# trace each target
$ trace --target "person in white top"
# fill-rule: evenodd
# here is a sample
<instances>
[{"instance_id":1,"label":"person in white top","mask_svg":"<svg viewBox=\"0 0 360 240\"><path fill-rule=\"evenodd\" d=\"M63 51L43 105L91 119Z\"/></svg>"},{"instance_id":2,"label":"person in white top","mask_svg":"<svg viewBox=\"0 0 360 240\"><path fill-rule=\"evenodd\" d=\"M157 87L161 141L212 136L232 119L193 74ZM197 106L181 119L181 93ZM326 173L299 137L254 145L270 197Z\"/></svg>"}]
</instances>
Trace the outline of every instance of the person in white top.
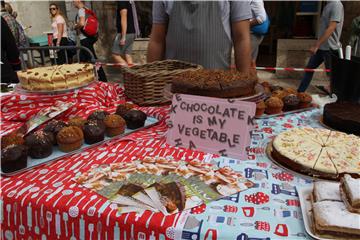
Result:
<instances>
[{"instance_id":1,"label":"person in white top","mask_svg":"<svg viewBox=\"0 0 360 240\"><path fill-rule=\"evenodd\" d=\"M259 46L263 40L264 36L264 33L260 33L256 31L255 31L253 27L256 26L263 24L267 19L267 15L264 7L264 3L263 0L252 0L251 2L250 0L250 5L252 14L252 18L250 19L251 35L251 42L252 50L251 54L252 60L251 65L252 67L256 67L256 60L258 55L259 47Z\"/></svg>"},{"instance_id":2,"label":"person in white top","mask_svg":"<svg viewBox=\"0 0 360 240\"><path fill-rule=\"evenodd\" d=\"M68 44L67 26L65 18L58 7L55 3L51 3L49 9L52 22L51 27L52 27L53 39L53 45L56 46L67 46ZM66 63L66 61L65 50L61 50L57 52L57 59L56 63L60 65Z\"/></svg>"}]
</instances>

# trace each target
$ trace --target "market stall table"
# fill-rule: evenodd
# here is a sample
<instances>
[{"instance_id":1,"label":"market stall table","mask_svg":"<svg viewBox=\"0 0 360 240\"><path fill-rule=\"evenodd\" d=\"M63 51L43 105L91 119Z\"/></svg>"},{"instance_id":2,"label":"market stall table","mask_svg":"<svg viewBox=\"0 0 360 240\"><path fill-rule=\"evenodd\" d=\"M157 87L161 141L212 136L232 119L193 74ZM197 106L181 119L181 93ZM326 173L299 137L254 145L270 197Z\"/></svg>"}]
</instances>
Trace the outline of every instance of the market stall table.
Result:
<instances>
[{"instance_id":1,"label":"market stall table","mask_svg":"<svg viewBox=\"0 0 360 240\"><path fill-rule=\"evenodd\" d=\"M8 239L68 239L225 239L306 239L298 196L297 188L311 184L311 181L276 166L267 157L265 151L267 144L279 133L290 128L304 126L321 127L318 122L320 112L316 110L274 118L257 120L255 129L252 134L251 146L248 150L248 159L238 160L170 146L165 143L166 121L169 111L168 107L142 107L141 110L161 120L158 125L129 135L123 140L114 140L85 151L10 177L1 176L1 239ZM85 188L82 188L71 179L75 176L101 164L141 159L146 156L171 156L175 159L188 161L197 158L206 161L214 162L220 166L230 166L256 184L253 188L215 202L165 217L160 213L154 213L147 211L142 214L128 213L120 215L116 210L116 205L99 195ZM86 88L70 93L50 96L11 94L2 97L1 114L1 136L21 126L23 122L42 108L50 105L57 101L71 101L75 105L59 118L64 120L76 115L85 117L96 109L105 109L110 112L114 112L118 104L126 101L122 88L115 84L99 82Z\"/></svg>"}]
</instances>

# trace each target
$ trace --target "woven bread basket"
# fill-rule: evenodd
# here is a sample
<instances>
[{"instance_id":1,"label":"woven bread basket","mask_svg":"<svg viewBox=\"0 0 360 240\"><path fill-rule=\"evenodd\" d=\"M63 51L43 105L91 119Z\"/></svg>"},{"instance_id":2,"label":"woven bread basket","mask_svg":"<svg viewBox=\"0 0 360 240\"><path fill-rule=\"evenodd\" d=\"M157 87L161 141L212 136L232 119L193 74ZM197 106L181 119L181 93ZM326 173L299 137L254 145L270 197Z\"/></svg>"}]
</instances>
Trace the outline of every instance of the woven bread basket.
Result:
<instances>
[{"instance_id":1,"label":"woven bread basket","mask_svg":"<svg viewBox=\"0 0 360 240\"><path fill-rule=\"evenodd\" d=\"M198 70L202 68L200 65L193 64L176 60L165 60L163 61L158 61L142 65L134 66L130 68L124 68L122 69L124 80L125 93L128 98L135 103L142 106L162 105L169 102L164 96L163 92L166 85L171 83L174 76L186 71Z\"/></svg>"}]
</instances>

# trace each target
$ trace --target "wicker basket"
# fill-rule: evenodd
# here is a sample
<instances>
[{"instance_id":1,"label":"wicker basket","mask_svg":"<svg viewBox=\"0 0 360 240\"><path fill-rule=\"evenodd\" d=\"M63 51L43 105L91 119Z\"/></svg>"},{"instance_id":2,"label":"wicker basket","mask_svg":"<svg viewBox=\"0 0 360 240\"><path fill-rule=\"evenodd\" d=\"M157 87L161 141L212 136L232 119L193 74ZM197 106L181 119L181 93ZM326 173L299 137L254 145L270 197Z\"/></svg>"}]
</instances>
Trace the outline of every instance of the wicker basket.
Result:
<instances>
[{"instance_id":1,"label":"wicker basket","mask_svg":"<svg viewBox=\"0 0 360 240\"><path fill-rule=\"evenodd\" d=\"M181 61L175 60L164 60L136 66L129 68L123 68L125 95L129 98L135 103L141 106L160 105L164 104L169 102L164 96L163 92L165 85L171 83L174 76L181 73L185 71L193 70L197 70L202 68L201 66Z\"/></svg>"}]
</instances>

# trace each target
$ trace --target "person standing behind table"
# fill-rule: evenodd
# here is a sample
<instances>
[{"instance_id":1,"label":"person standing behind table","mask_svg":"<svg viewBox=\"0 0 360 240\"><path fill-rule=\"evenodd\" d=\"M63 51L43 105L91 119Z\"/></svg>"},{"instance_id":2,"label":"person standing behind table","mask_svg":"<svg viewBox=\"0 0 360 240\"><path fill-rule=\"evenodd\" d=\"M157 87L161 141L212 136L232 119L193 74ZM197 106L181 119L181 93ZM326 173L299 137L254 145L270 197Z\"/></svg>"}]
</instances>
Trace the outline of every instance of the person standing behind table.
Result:
<instances>
[{"instance_id":1,"label":"person standing behind table","mask_svg":"<svg viewBox=\"0 0 360 240\"><path fill-rule=\"evenodd\" d=\"M50 14L51 16L52 24L51 24L53 36L53 45L56 46L67 46L68 44L67 26L66 21L60 10L57 5L58 4L52 3L51 3L49 7ZM66 63L66 61L65 50L61 50L57 51L57 59L56 63L60 65Z\"/></svg>"},{"instance_id":2,"label":"person standing behind table","mask_svg":"<svg viewBox=\"0 0 360 240\"><path fill-rule=\"evenodd\" d=\"M337 0L338 1L329 1L323 10L320 21L319 37L314 46L310 48L311 56L307 65L306 68L314 69L321 65L325 61L325 66L328 70L330 67L330 51L339 49L340 45L340 39L343 25L344 17L344 11L343 6L341 2ZM299 86L298 91L301 92L305 92L309 85L312 79L314 72L306 72ZM326 91L330 92L330 89L326 89Z\"/></svg>"},{"instance_id":3,"label":"person standing behind table","mask_svg":"<svg viewBox=\"0 0 360 240\"><path fill-rule=\"evenodd\" d=\"M351 29L350 44L352 48L352 55L359 57L360 57L360 16L354 18L351 25Z\"/></svg>"},{"instance_id":4,"label":"person standing behind table","mask_svg":"<svg viewBox=\"0 0 360 240\"><path fill-rule=\"evenodd\" d=\"M86 17L85 4L80 0L74 0L73 2L74 6L78 9L78 13L76 17L76 23L74 27L74 28L78 30L78 35L80 39L80 42L81 46L88 48L92 53L95 59L97 59L96 53L95 52L94 45L96 42L98 38L97 36L86 36L82 30L85 24L87 16ZM85 51L80 51L80 61L83 62L91 62L91 57L89 53ZM104 71L101 65L97 71L99 80L105 82L107 81L107 79Z\"/></svg>"},{"instance_id":5,"label":"person standing behind table","mask_svg":"<svg viewBox=\"0 0 360 240\"><path fill-rule=\"evenodd\" d=\"M250 19L251 35L251 45L252 49L251 56L252 58L251 63L251 67L256 67L256 60L258 55L259 47L264 38L264 36L268 31L269 25L270 23L264 7L264 3L263 0L252 0L250 3L252 15L252 19Z\"/></svg>"},{"instance_id":6,"label":"person standing behind table","mask_svg":"<svg viewBox=\"0 0 360 240\"><path fill-rule=\"evenodd\" d=\"M1 16L6 22L10 30L14 37L16 45L19 46L20 44L19 38L20 40L20 38L18 25L16 19L7 11L6 7L6 3L2 0L1 3Z\"/></svg>"},{"instance_id":7,"label":"person standing behind table","mask_svg":"<svg viewBox=\"0 0 360 240\"><path fill-rule=\"evenodd\" d=\"M249 72L251 58L250 55L251 48L250 39L249 20L252 16L249 1L227 1L153 1L153 24L149 44L147 58L148 62L166 59L174 59L186 61L201 65L209 69L229 69L231 60L231 51L234 43L235 59L236 68L241 71L245 72Z\"/></svg>"},{"instance_id":8,"label":"person standing behind table","mask_svg":"<svg viewBox=\"0 0 360 240\"><path fill-rule=\"evenodd\" d=\"M1 16L1 83L18 83L19 81L15 70L20 70L21 64L19 57L19 51L16 45L15 39L6 21Z\"/></svg>"},{"instance_id":9,"label":"person standing behind table","mask_svg":"<svg viewBox=\"0 0 360 240\"><path fill-rule=\"evenodd\" d=\"M140 33L137 18L135 3L134 1L117 1L117 12L116 21L117 33L113 44L112 51L115 62L125 65L129 65L129 66L133 65L133 60L131 56L133 44L135 39Z\"/></svg>"}]
</instances>

